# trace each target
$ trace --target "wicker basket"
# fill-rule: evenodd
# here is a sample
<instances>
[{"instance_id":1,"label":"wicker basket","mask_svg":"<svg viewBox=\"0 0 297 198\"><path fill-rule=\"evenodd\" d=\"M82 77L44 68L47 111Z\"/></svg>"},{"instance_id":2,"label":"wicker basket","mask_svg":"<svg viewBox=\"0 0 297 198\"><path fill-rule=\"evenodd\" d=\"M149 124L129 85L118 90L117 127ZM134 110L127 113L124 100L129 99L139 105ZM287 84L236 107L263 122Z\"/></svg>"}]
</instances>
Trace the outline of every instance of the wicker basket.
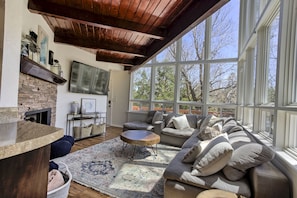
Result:
<instances>
[{"instance_id":1,"label":"wicker basket","mask_svg":"<svg viewBox=\"0 0 297 198\"><path fill-rule=\"evenodd\" d=\"M74 138L82 138L90 136L92 129L92 125L87 126L77 127L78 126L73 127Z\"/></svg>"},{"instance_id":2,"label":"wicker basket","mask_svg":"<svg viewBox=\"0 0 297 198\"><path fill-rule=\"evenodd\" d=\"M101 124L97 123L98 124L93 124L92 126L91 135L97 135L105 133L106 128L106 124L104 123Z\"/></svg>"},{"instance_id":3,"label":"wicker basket","mask_svg":"<svg viewBox=\"0 0 297 198\"><path fill-rule=\"evenodd\" d=\"M47 194L47 198L67 198L69 193L69 190L72 178L72 175L69 170L67 165L61 162L56 164L60 165L59 166L59 170L63 173L61 174L65 174L69 177L68 178L67 182L63 185L53 190L48 192Z\"/></svg>"}]
</instances>

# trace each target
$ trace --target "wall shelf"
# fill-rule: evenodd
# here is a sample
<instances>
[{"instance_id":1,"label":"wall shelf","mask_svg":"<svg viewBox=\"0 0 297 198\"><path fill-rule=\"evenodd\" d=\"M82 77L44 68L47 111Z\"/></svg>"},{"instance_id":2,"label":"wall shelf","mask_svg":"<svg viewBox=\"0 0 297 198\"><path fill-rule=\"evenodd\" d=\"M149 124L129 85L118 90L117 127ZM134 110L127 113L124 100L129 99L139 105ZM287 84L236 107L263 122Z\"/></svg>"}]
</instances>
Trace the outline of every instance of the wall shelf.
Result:
<instances>
[{"instance_id":1,"label":"wall shelf","mask_svg":"<svg viewBox=\"0 0 297 198\"><path fill-rule=\"evenodd\" d=\"M32 60L25 56L21 56L20 69L20 70L22 73L30 75L43 80L47 81L51 83L58 84L64 84L67 80L49 70L43 66L36 62Z\"/></svg>"}]
</instances>

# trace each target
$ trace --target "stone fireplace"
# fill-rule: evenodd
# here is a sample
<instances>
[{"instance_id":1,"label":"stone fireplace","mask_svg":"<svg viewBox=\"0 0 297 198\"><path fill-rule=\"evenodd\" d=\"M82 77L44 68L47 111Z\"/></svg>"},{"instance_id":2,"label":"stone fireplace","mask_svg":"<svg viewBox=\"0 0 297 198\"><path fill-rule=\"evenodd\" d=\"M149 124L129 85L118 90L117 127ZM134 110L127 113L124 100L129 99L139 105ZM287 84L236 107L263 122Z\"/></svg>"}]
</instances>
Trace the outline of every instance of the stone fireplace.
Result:
<instances>
[{"instance_id":1,"label":"stone fireplace","mask_svg":"<svg viewBox=\"0 0 297 198\"><path fill-rule=\"evenodd\" d=\"M26 74L20 73L19 78L19 82L18 105L18 109L19 119L24 120L40 119L40 117L44 117L47 113L44 113L44 111L50 110L50 116L50 120L42 121L43 122L47 122L43 124L48 124L55 127L56 112L57 90L57 85L31 76ZM27 117L33 112L37 115L31 115L31 117Z\"/></svg>"}]
</instances>

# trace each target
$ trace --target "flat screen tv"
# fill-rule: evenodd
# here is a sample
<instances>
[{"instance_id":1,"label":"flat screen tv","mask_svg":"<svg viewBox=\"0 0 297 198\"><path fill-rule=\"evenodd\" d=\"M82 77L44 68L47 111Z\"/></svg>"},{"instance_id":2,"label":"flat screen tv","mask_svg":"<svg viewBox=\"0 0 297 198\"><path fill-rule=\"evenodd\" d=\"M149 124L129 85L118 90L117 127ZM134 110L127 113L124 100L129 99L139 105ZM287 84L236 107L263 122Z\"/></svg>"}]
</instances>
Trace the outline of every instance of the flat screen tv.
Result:
<instances>
[{"instance_id":1,"label":"flat screen tv","mask_svg":"<svg viewBox=\"0 0 297 198\"><path fill-rule=\"evenodd\" d=\"M109 82L110 72L107 71L99 68L88 65L75 61L73 61L71 65L70 81L69 86L69 90L70 92L79 93L89 94L106 95L108 94L108 88Z\"/></svg>"}]
</instances>

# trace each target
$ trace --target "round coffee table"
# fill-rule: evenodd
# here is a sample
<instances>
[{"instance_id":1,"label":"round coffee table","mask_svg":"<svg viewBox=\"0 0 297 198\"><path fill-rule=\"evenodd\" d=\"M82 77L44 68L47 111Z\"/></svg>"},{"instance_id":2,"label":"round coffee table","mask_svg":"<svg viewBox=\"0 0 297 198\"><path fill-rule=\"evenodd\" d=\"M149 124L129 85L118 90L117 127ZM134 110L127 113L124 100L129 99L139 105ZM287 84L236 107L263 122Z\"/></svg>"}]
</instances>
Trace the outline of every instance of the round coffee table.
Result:
<instances>
[{"instance_id":1,"label":"round coffee table","mask_svg":"<svg viewBox=\"0 0 297 198\"><path fill-rule=\"evenodd\" d=\"M237 198L238 196L234 193L228 192L223 190L215 189L209 189L211 190L206 190L198 194L196 198Z\"/></svg>"},{"instance_id":2,"label":"round coffee table","mask_svg":"<svg viewBox=\"0 0 297 198\"><path fill-rule=\"evenodd\" d=\"M160 136L150 131L144 130L128 130L122 133L121 132L120 138L122 141L128 144L136 146L153 146L155 143L156 147L156 151L155 154L157 154L157 145L160 141ZM132 159L134 156L135 148L134 146L133 152ZM154 153L154 149L152 149L153 151Z\"/></svg>"}]
</instances>

